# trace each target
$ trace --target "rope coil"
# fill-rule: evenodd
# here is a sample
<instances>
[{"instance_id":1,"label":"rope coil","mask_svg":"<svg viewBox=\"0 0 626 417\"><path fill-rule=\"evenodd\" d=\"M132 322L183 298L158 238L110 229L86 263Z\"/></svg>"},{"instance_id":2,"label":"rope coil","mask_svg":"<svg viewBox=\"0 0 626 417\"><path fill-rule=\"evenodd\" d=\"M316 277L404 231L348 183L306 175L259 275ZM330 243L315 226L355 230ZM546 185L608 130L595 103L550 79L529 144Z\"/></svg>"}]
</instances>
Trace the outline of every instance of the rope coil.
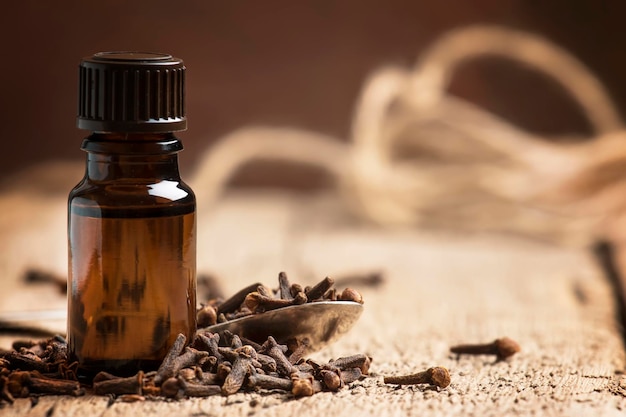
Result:
<instances>
[{"instance_id":1,"label":"rope coil","mask_svg":"<svg viewBox=\"0 0 626 417\"><path fill-rule=\"evenodd\" d=\"M619 166L626 157L623 123L605 88L581 62L559 47L538 36L508 29L482 25L453 30L443 36L424 52L412 70L391 66L379 69L366 80L354 112L350 139L347 143L323 134L288 128L253 127L240 129L224 137L204 155L192 183L207 201L215 201L239 167L253 160L280 160L316 166L327 171L335 178L343 199L359 216L383 225L393 225L515 232L562 243L586 244L599 235L611 234L607 227L623 210L626 192L625 172ZM557 144L521 129L465 100L452 96L446 91L453 74L466 61L491 56L514 60L545 74L559 83L584 112L597 135L591 140L581 143ZM393 151L401 146L417 149L422 158L398 158Z\"/></svg>"}]
</instances>

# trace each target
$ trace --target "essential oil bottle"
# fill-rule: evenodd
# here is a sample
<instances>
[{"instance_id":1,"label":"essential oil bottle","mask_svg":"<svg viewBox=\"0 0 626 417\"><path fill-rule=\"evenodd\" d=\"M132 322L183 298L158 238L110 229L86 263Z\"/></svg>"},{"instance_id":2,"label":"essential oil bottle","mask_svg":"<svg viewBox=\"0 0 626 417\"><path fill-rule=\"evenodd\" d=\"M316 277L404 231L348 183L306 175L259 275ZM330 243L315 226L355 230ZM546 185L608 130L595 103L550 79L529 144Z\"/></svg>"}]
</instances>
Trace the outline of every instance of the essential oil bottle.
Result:
<instances>
[{"instance_id":1,"label":"essential oil bottle","mask_svg":"<svg viewBox=\"0 0 626 417\"><path fill-rule=\"evenodd\" d=\"M185 68L181 60L165 54L137 52L105 52L84 58L79 67L79 103L77 127L91 132L81 146L87 154L85 177L69 194L68 211L69 276L68 289L68 355L76 361L83 376L103 370L122 375L157 368L177 336L181 332L191 341L196 328L196 206L194 192L180 179L177 156L183 145L173 134L186 128L184 101Z\"/></svg>"}]
</instances>

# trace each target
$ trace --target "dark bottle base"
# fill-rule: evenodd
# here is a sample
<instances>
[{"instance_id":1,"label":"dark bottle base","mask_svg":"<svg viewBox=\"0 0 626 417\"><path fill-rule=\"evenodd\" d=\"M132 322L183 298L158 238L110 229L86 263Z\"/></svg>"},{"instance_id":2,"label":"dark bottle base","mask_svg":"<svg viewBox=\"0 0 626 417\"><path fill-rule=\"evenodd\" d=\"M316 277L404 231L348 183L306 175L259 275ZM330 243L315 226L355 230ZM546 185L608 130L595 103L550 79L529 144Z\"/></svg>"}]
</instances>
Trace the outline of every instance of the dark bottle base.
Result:
<instances>
[{"instance_id":1,"label":"dark bottle base","mask_svg":"<svg viewBox=\"0 0 626 417\"><path fill-rule=\"evenodd\" d=\"M91 382L95 376L102 371L109 373L116 376L125 377L134 375L141 370L145 372L153 371L157 370L161 363L159 360L140 360L135 359L131 360L106 360L88 361L78 366L77 375L81 382Z\"/></svg>"}]
</instances>

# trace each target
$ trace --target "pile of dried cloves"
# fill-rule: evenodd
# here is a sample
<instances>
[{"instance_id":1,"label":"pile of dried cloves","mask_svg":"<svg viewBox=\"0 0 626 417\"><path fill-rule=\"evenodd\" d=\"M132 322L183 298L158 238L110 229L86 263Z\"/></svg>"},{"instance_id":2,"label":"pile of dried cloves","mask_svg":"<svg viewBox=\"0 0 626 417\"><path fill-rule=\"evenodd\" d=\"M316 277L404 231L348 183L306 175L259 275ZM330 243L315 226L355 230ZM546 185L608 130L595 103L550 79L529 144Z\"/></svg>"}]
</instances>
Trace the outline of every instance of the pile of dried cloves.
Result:
<instances>
[{"instance_id":1,"label":"pile of dried cloves","mask_svg":"<svg viewBox=\"0 0 626 417\"><path fill-rule=\"evenodd\" d=\"M362 354L342 358L323 364L303 358L307 345L294 343L291 347L278 344L271 336L261 345L248 341L244 342L236 335L226 333L226 346L220 346L220 335L211 333L199 333L190 345L186 347L186 337L180 334L157 371L147 372L140 371L132 377L119 377L102 371L96 375L91 386L82 386L77 380L77 363L68 364L66 355L67 347L63 338L58 337L35 343L17 342L14 346L16 350L0 353L0 401L12 403L15 398L41 394L77 396L92 392L97 395L109 395L117 397L124 401L137 401L159 397L179 399L186 397L203 397L215 395L229 395L242 391L265 390L279 390L290 392L296 397L309 396L321 391L334 391L367 375L371 358Z\"/></svg>"},{"instance_id":2,"label":"pile of dried cloves","mask_svg":"<svg viewBox=\"0 0 626 417\"><path fill-rule=\"evenodd\" d=\"M264 389L290 391L295 397L308 396L324 390L336 391L345 385L359 379L368 373L371 358L362 354L337 359L326 364L319 364L311 360L305 360L303 356L306 350L306 344L294 344L291 350L288 346L278 344L271 335L262 345L249 341L242 342L239 336L226 332L228 346L219 346L220 338L218 334L206 333L199 333L191 346L184 348L185 337L181 334L160 367L154 375L148 374L144 385L148 393L174 398L216 395L214 394L230 395L242 390Z\"/></svg>"},{"instance_id":3,"label":"pile of dried cloves","mask_svg":"<svg viewBox=\"0 0 626 417\"><path fill-rule=\"evenodd\" d=\"M54 395L83 395L85 391L78 382L76 372L78 363L68 364L67 357L67 345L65 339L60 336L56 336L47 340L36 342L15 342L13 346L14 350L4 352L0 352L0 405L4 402L12 403L16 397L27 397L31 395L45 394Z\"/></svg>"},{"instance_id":4,"label":"pile of dried cloves","mask_svg":"<svg viewBox=\"0 0 626 417\"><path fill-rule=\"evenodd\" d=\"M189 344L182 333L178 336L158 370L149 372L141 371L131 377L123 377L103 372L97 373L89 385L78 381L78 362L68 362L66 341L61 335L37 342L23 341L14 342L12 351L0 351L0 405L13 402L15 398L30 397L33 402L41 395L67 395L78 396L90 393L109 396L122 401L141 401L147 398L168 398L203 397L215 395L230 395L241 391L274 390L291 393L295 397L309 396L321 391L335 391L367 375L372 358L361 354L336 359L323 364L305 358L308 341L289 341L287 345L279 344L271 335L262 345L225 331L221 341L219 334L199 331ZM279 273L278 288L273 290L259 283L244 288L228 299L221 297L218 287L207 280L206 286L211 286L212 297L198 310L198 327L205 327L209 325L288 306L321 301L351 301L363 303L363 299L357 291L347 288L341 292L335 291L333 278L326 278L309 288L290 283L285 273ZM349 277L337 282L378 285L382 280L379 274L365 277Z\"/></svg>"}]
</instances>

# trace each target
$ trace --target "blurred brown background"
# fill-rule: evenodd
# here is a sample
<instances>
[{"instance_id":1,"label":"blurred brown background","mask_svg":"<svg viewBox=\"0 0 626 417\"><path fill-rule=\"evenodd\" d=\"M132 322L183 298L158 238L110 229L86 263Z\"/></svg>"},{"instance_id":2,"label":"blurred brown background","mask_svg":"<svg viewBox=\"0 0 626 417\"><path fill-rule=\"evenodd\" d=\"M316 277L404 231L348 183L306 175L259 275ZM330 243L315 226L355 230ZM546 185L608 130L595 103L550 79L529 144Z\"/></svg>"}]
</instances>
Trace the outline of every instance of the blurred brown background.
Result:
<instances>
[{"instance_id":1,"label":"blurred brown background","mask_svg":"<svg viewBox=\"0 0 626 417\"><path fill-rule=\"evenodd\" d=\"M421 50L447 29L474 23L495 23L539 33L570 50L601 78L622 110L626 104L626 57L622 48L626 35L623 24L626 2L603 0L444 0L435 2L423 0L300 1L278 0L250 1L184 1L142 0L74 1L54 2L27 0L3 5L1 31L5 57L0 69L2 82L0 134L5 145L0 155L0 173L3 177L51 159L82 159L79 144L85 133L75 129L77 65L81 57L101 50L144 50L168 52L184 59L188 68L187 99L189 130L181 134L187 149L181 156L182 173L191 171L200 154L213 141L237 127L253 124L294 126L347 137L353 106L366 74L387 62L412 65ZM554 83L511 63L486 61L468 65L453 81L452 92L472 100L530 130L557 135L588 135L588 123Z\"/></svg>"}]
</instances>

